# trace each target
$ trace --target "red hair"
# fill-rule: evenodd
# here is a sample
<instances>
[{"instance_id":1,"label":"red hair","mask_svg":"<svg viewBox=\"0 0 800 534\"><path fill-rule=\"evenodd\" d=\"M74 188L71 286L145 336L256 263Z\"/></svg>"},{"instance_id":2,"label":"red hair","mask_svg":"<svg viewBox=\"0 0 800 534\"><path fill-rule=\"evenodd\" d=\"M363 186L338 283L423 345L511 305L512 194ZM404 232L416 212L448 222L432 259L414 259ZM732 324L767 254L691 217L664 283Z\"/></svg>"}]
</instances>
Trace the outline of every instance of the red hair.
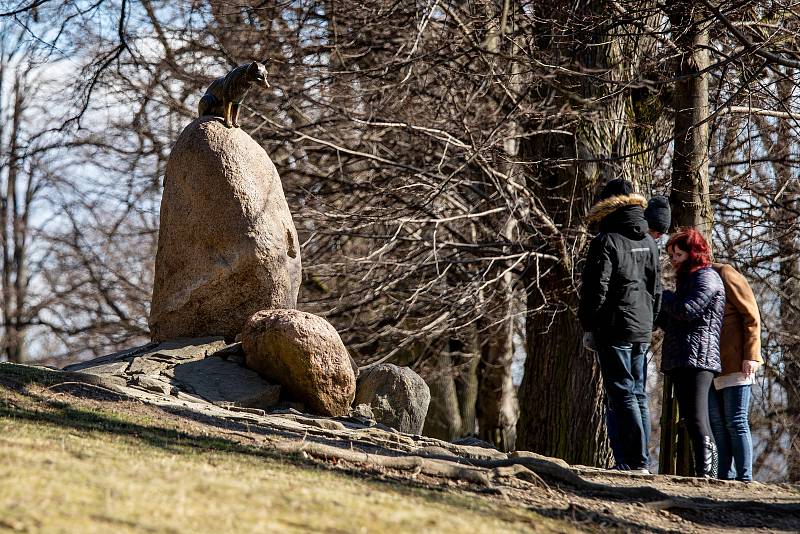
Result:
<instances>
[{"instance_id":1,"label":"red hair","mask_svg":"<svg viewBox=\"0 0 800 534\"><path fill-rule=\"evenodd\" d=\"M684 272L693 272L701 268L709 266L711 262L709 245L701 233L693 228L687 228L678 232L671 237L667 243L666 248L675 247L687 253L689 257L679 269Z\"/></svg>"}]
</instances>

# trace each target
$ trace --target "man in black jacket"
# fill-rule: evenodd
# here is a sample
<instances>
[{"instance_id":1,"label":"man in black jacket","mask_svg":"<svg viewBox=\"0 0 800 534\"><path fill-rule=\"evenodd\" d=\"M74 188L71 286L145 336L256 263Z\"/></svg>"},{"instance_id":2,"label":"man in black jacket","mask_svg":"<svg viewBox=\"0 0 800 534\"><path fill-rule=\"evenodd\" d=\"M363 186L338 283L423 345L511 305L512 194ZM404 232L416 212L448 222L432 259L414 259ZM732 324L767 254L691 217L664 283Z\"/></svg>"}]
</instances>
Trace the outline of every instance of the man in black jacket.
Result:
<instances>
[{"instance_id":1,"label":"man in black jacket","mask_svg":"<svg viewBox=\"0 0 800 534\"><path fill-rule=\"evenodd\" d=\"M579 316L583 329L596 347L608 401L615 414L624 462L618 462L617 468L645 473L648 463L649 415L646 392L646 356L651 339L653 324L660 305L661 289L657 246L648 232L643 209L648 204L644 197L633 192L632 183L617 178L606 185L588 215L588 222L599 222L599 233L591 242L583 272Z\"/></svg>"}]
</instances>

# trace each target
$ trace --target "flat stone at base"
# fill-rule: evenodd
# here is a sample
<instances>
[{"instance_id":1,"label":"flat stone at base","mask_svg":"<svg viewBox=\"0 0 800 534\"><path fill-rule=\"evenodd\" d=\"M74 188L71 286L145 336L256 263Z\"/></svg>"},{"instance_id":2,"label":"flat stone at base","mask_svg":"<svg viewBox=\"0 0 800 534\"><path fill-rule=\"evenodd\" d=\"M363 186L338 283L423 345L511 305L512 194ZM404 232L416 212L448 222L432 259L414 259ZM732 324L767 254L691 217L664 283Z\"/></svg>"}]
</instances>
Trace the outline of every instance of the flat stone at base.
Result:
<instances>
[{"instance_id":1,"label":"flat stone at base","mask_svg":"<svg viewBox=\"0 0 800 534\"><path fill-rule=\"evenodd\" d=\"M126 361L113 361L108 363L97 365L82 371L78 371L97 375L112 375L121 376L125 374L130 362Z\"/></svg>"},{"instance_id":2,"label":"flat stone at base","mask_svg":"<svg viewBox=\"0 0 800 534\"><path fill-rule=\"evenodd\" d=\"M65 371L82 371L86 369L99 367L103 364L111 362L128 361L133 357L139 354L143 354L159 346L159 343L151 342L141 346L132 348L80 362L68 365L62 368Z\"/></svg>"},{"instance_id":3,"label":"flat stone at base","mask_svg":"<svg viewBox=\"0 0 800 534\"><path fill-rule=\"evenodd\" d=\"M256 373L237 364L218 357L210 357L204 359L177 365L173 369L175 382L181 387L211 402L230 402L235 405L254 408L267 409L279 403L280 386L268 383Z\"/></svg>"},{"instance_id":4,"label":"flat stone at base","mask_svg":"<svg viewBox=\"0 0 800 534\"><path fill-rule=\"evenodd\" d=\"M165 395L169 395L172 388L169 383L163 381L155 378L144 375L139 375L131 378L129 382L132 385L137 386L145 390Z\"/></svg>"},{"instance_id":5,"label":"flat stone at base","mask_svg":"<svg viewBox=\"0 0 800 534\"><path fill-rule=\"evenodd\" d=\"M219 336L214 337L194 338L177 338L168 340L163 342L153 351L153 355L169 359L190 359L194 360L204 358L226 347L226 344L223 337Z\"/></svg>"},{"instance_id":6,"label":"flat stone at base","mask_svg":"<svg viewBox=\"0 0 800 534\"><path fill-rule=\"evenodd\" d=\"M159 343L152 342L145 345L65 366L63 371L80 371L95 374L116 374L117 366L122 364L126 366L137 360L142 360L134 365L134 369L129 368L125 370L128 374L137 373L159 372L182 360L193 359L201 359L225 347L224 339L220 337L206 337L202 338L178 338ZM169 364L163 365L152 362L159 362Z\"/></svg>"},{"instance_id":7,"label":"flat stone at base","mask_svg":"<svg viewBox=\"0 0 800 534\"><path fill-rule=\"evenodd\" d=\"M157 375L166 370L174 365L174 362L165 361L161 359L148 357L136 357L132 360L127 368L126 373L133 375L138 374L153 375ZM89 371L95 372L94 367Z\"/></svg>"}]
</instances>

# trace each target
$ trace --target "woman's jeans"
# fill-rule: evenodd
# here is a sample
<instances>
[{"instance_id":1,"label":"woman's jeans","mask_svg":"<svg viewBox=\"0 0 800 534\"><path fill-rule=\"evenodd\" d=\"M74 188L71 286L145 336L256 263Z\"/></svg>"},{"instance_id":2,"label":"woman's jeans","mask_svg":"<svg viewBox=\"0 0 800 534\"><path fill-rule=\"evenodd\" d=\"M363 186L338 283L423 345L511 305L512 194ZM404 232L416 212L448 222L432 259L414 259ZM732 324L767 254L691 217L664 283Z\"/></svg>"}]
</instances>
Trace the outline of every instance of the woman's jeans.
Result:
<instances>
[{"instance_id":1,"label":"woman's jeans","mask_svg":"<svg viewBox=\"0 0 800 534\"><path fill-rule=\"evenodd\" d=\"M752 481L752 443L748 417L751 389L750 385L727 387L717 391L712 387L709 397L709 410L710 422L718 450L719 458L719 478L731 480Z\"/></svg>"}]
</instances>

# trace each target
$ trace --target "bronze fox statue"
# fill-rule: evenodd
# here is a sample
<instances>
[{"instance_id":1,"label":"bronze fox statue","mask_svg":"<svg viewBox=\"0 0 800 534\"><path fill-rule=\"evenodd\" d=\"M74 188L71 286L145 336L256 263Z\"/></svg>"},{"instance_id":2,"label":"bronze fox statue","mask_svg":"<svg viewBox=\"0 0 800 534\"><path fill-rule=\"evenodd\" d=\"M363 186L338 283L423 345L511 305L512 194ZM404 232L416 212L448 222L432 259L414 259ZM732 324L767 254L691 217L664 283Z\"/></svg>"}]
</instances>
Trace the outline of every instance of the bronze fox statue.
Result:
<instances>
[{"instance_id":1,"label":"bronze fox statue","mask_svg":"<svg viewBox=\"0 0 800 534\"><path fill-rule=\"evenodd\" d=\"M200 117L209 115L222 117L227 127L239 127L238 118L240 106L251 85L255 84L270 88L267 78L267 70L265 65L254 60L253 62L236 67L223 77L218 78L210 84L198 105L198 113Z\"/></svg>"}]
</instances>

